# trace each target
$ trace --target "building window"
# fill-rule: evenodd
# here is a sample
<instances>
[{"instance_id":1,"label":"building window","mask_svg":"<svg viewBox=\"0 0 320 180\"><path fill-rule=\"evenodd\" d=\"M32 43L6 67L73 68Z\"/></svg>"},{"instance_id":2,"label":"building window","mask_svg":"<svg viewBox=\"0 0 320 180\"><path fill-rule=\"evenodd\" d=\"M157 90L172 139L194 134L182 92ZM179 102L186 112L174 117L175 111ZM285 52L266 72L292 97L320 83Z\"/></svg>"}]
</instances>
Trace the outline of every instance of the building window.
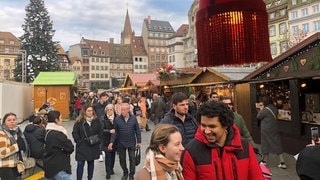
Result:
<instances>
[{"instance_id":1,"label":"building window","mask_svg":"<svg viewBox=\"0 0 320 180\"><path fill-rule=\"evenodd\" d=\"M108 74L105 74L105 78L108 78Z\"/></svg>"},{"instance_id":2,"label":"building window","mask_svg":"<svg viewBox=\"0 0 320 180\"><path fill-rule=\"evenodd\" d=\"M302 24L303 33L304 32L309 32L309 23L305 23L307 24Z\"/></svg>"},{"instance_id":3,"label":"building window","mask_svg":"<svg viewBox=\"0 0 320 180\"><path fill-rule=\"evenodd\" d=\"M104 74L100 74L100 77L103 78L104 78Z\"/></svg>"},{"instance_id":4,"label":"building window","mask_svg":"<svg viewBox=\"0 0 320 180\"><path fill-rule=\"evenodd\" d=\"M276 35L275 26L273 25L269 27L269 36L275 36Z\"/></svg>"},{"instance_id":5,"label":"building window","mask_svg":"<svg viewBox=\"0 0 320 180\"><path fill-rule=\"evenodd\" d=\"M4 62L5 67L6 66L10 66L10 59L5 59Z\"/></svg>"},{"instance_id":6,"label":"building window","mask_svg":"<svg viewBox=\"0 0 320 180\"><path fill-rule=\"evenodd\" d=\"M0 39L0 44L4 44L4 40L2 39Z\"/></svg>"},{"instance_id":7,"label":"building window","mask_svg":"<svg viewBox=\"0 0 320 180\"><path fill-rule=\"evenodd\" d=\"M302 17L308 16L308 9L307 8L303 8L301 11Z\"/></svg>"},{"instance_id":8,"label":"building window","mask_svg":"<svg viewBox=\"0 0 320 180\"><path fill-rule=\"evenodd\" d=\"M9 45L14 45L16 43L12 40L11 39L9 43L11 44Z\"/></svg>"},{"instance_id":9,"label":"building window","mask_svg":"<svg viewBox=\"0 0 320 180\"><path fill-rule=\"evenodd\" d=\"M320 29L320 20L318 21L314 21L313 23L314 27L314 31L319 31Z\"/></svg>"},{"instance_id":10,"label":"building window","mask_svg":"<svg viewBox=\"0 0 320 180\"><path fill-rule=\"evenodd\" d=\"M136 69L138 69L138 65L136 63L135 68Z\"/></svg>"},{"instance_id":11,"label":"building window","mask_svg":"<svg viewBox=\"0 0 320 180\"><path fill-rule=\"evenodd\" d=\"M99 66L96 66L96 70L100 70Z\"/></svg>"},{"instance_id":12,"label":"building window","mask_svg":"<svg viewBox=\"0 0 320 180\"><path fill-rule=\"evenodd\" d=\"M95 66L91 66L91 70L95 70Z\"/></svg>"},{"instance_id":13,"label":"building window","mask_svg":"<svg viewBox=\"0 0 320 180\"><path fill-rule=\"evenodd\" d=\"M277 54L277 50L276 43L271 43L273 44L270 44L271 53L272 55L276 55Z\"/></svg>"},{"instance_id":14,"label":"building window","mask_svg":"<svg viewBox=\"0 0 320 180\"><path fill-rule=\"evenodd\" d=\"M285 34L287 29L286 27L286 23L282 23L280 24L279 25L279 34Z\"/></svg>"},{"instance_id":15,"label":"building window","mask_svg":"<svg viewBox=\"0 0 320 180\"><path fill-rule=\"evenodd\" d=\"M280 12L280 16L285 16L287 11L286 9L281 9Z\"/></svg>"},{"instance_id":16,"label":"building window","mask_svg":"<svg viewBox=\"0 0 320 180\"><path fill-rule=\"evenodd\" d=\"M269 19L274 19L275 17L275 12L269 14Z\"/></svg>"},{"instance_id":17,"label":"building window","mask_svg":"<svg viewBox=\"0 0 320 180\"><path fill-rule=\"evenodd\" d=\"M292 26L292 32L293 34L297 34L299 30L298 26L296 25L297 26Z\"/></svg>"},{"instance_id":18,"label":"building window","mask_svg":"<svg viewBox=\"0 0 320 180\"><path fill-rule=\"evenodd\" d=\"M312 5L313 12L314 14L320 12L320 10L319 5L314 5L313 7Z\"/></svg>"},{"instance_id":19,"label":"building window","mask_svg":"<svg viewBox=\"0 0 320 180\"><path fill-rule=\"evenodd\" d=\"M92 73L91 76L91 78L95 78L95 74Z\"/></svg>"},{"instance_id":20,"label":"building window","mask_svg":"<svg viewBox=\"0 0 320 180\"><path fill-rule=\"evenodd\" d=\"M101 76L98 74L96 74L96 78L99 78Z\"/></svg>"},{"instance_id":21,"label":"building window","mask_svg":"<svg viewBox=\"0 0 320 180\"><path fill-rule=\"evenodd\" d=\"M95 57L92 57L91 62L95 62Z\"/></svg>"},{"instance_id":22,"label":"building window","mask_svg":"<svg viewBox=\"0 0 320 180\"><path fill-rule=\"evenodd\" d=\"M283 53L288 49L288 45L286 41L282 41L284 42L280 42L280 52Z\"/></svg>"},{"instance_id":23,"label":"building window","mask_svg":"<svg viewBox=\"0 0 320 180\"><path fill-rule=\"evenodd\" d=\"M293 19L297 19L298 18L298 14L297 11L293 11L292 13L291 11L291 18Z\"/></svg>"},{"instance_id":24,"label":"building window","mask_svg":"<svg viewBox=\"0 0 320 180\"><path fill-rule=\"evenodd\" d=\"M297 0L292 0L291 3L292 1L292 5L296 5L297 4Z\"/></svg>"}]
</instances>

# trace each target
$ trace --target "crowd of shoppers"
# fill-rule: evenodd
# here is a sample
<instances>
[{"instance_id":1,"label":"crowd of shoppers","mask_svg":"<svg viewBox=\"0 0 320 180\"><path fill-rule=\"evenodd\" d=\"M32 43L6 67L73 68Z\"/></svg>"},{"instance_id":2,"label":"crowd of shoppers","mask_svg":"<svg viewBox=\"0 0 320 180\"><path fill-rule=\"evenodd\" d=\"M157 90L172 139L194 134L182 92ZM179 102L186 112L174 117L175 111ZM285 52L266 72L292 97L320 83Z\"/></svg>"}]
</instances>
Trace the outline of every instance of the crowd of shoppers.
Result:
<instances>
[{"instance_id":1,"label":"crowd of shoppers","mask_svg":"<svg viewBox=\"0 0 320 180\"><path fill-rule=\"evenodd\" d=\"M83 179L85 163L87 166L87 175L86 179L90 180L94 179L94 161L99 159L104 162L105 167L106 179L110 179L114 173L115 157L119 154L119 162L123 173L122 180L133 179L224 179L225 177L243 179L262 179L262 173L258 164L253 148L255 144L246 126L243 117L235 111L231 97L222 97L213 91L208 97L203 93L188 96L184 93L180 92L175 93L170 97L165 98L157 94L149 95L117 95L104 92L97 94L91 92L82 94L75 98L74 104L76 120L73 126L72 137L75 144L75 148L63 125L60 112L56 110L46 111L45 115L35 117L26 127L22 134L15 122L16 116L12 113L7 114L3 119L2 129L0 133L0 152L9 151L8 155L1 155L0 168L0 177L11 177L18 180L21 175L17 171L17 160L21 159L21 153L30 149L30 155L35 158L43 160L43 166L46 178L51 179L56 179L60 178L71 179L71 171L70 156L75 149L76 171L77 180ZM270 127L277 133L276 127L273 123L277 114L277 110L270 101L265 100L263 109L259 112L257 117L261 122L261 129L262 141L261 147L267 163L269 153L279 154L279 168L286 168L283 158L281 144L276 133L272 138L265 136L271 132ZM152 121L155 125L148 148L146 150L146 160L142 169L136 174L135 149L141 147L141 134L143 130L150 131L147 121ZM92 143L95 136L98 140ZM274 145L270 144L270 139Z\"/></svg>"}]
</instances>

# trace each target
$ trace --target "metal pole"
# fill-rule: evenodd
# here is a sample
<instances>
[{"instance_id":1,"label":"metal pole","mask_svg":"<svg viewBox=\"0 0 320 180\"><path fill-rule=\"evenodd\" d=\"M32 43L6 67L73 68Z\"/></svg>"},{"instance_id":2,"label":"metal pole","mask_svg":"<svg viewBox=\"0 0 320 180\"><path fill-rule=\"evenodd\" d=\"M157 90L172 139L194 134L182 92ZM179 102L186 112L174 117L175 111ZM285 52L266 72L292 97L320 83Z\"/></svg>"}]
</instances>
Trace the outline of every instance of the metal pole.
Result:
<instances>
[{"instance_id":1,"label":"metal pole","mask_svg":"<svg viewBox=\"0 0 320 180\"><path fill-rule=\"evenodd\" d=\"M22 65L21 69L22 67L22 73L21 75L22 79L22 83L26 83L26 64L27 64L26 62L27 58L27 54L26 50L20 50L20 51L22 54Z\"/></svg>"}]
</instances>

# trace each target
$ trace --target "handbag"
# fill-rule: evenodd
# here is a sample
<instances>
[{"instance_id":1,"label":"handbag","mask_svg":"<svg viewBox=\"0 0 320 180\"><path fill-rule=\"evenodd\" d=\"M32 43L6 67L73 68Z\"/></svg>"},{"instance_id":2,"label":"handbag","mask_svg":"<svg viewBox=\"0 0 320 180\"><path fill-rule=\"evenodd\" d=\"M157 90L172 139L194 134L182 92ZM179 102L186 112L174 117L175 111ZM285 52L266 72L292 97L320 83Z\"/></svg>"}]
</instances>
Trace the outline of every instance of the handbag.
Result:
<instances>
[{"instance_id":1,"label":"handbag","mask_svg":"<svg viewBox=\"0 0 320 180\"><path fill-rule=\"evenodd\" d=\"M84 132L87 142L91 145L95 145L100 143L100 139L98 134L94 135L88 137L85 129L84 124L82 124Z\"/></svg>"},{"instance_id":2,"label":"handbag","mask_svg":"<svg viewBox=\"0 0 320 180\"><path fill-rule=\"evenodd\" d=\"M135 150L135 164L137 167L140 163L141 159L140 147L137 147Z\"/></svg>"},{"instance_id":3,"label":"handbag","mask_svg":"<svg viewBox=\"0 0 320 180\"><path fill-rule=\"evenodd\" d=\"M18 173L23 173L25 170L26 169L24 164L23 161L18 161L17 165L17 169Z\"/></svg>"},{"instance_id":4,"label":"handbag","mask_svg":"<svg viewBox=\"0 0 320 180\"><path fill-rule=\"evenodd\" d=\"M25 167L25 169L27 169L35 167L36 163L36 162L35 158L31 157L26 157L23 162L23 163Z\"/></svg>"}]
</instances>

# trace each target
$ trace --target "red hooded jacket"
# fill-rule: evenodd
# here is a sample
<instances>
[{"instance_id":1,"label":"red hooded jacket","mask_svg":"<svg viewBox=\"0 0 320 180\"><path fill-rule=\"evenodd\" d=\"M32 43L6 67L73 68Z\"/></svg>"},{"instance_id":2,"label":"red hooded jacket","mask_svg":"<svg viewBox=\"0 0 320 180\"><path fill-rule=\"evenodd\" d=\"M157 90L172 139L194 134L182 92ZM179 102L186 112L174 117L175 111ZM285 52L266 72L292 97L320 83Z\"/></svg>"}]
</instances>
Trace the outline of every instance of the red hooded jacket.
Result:
<instances>
[{"instance_id":1,"label":"red hooded jacket","mask_svg":"<svg viewBox=\"0 0 320 180\"><path fill-rule=\"evenodd\" d=\"M201 130L199 126L195 135L195 139L189 142L187 146L182 159L183 171L184 178L188 180L204 179L217 180L263 180L263 176L255 154L253 148L246 140L241 138L238 128L234 125L228 128L228 135L224 147L220 147L213 143L209 143Z\"/></svg>"}]
</instances>

